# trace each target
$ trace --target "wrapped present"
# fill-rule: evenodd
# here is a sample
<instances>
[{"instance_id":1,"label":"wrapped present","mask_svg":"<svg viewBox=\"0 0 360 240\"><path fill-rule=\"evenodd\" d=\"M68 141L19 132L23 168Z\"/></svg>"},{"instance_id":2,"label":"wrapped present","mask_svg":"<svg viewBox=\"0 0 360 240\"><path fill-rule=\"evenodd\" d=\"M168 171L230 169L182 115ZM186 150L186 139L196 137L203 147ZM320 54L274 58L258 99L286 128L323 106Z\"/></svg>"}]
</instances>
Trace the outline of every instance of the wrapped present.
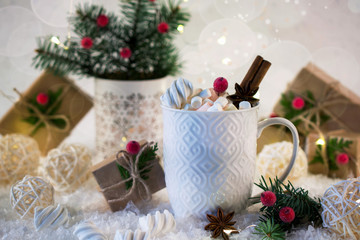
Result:
<instances>
[{"instance_id":1,"label":"wrapped present","mask_svg":"<svg viewBox=\"0 0 360 240\"><path fill-rule=\"evenodd\" d=\"M37 141L43 156L51 149L56 147L69 135L71 131L87 112L92 108L93 104L91 97L78 88L72 81L66 78L53 75L50 71L44 71L26 91L22 94L15 89L20 98L0 120L0 133L4 135L10 133L19 133L31 136Z\"/></svg>"},{"instance_id":2,"label":"wrapped present","mask_svg":"<svg viewBox=\"0 0 360 240\"><path fill-rule=\"evenodd\" d=\"M150 200L153 193L165 188L165 179L164 172L159 163L159 157L155 153L157 149L157 143L153 147L153 142L140 141L140 150L137 154L133 155L124 150L120 151L116 154L109 157L92 167L92 172L96 180L100 187L100 189L113 212L125 208L128 202L131 201L138 206Z\"/></svg>"},{"instance_id":3,"label":"wrapped present","mask_svg":"<svg viewBox=\"0 0 360 240\"><path fill-rule=\"evenodd\" d=\"M311 173L328 175L330 177L347 179L349 177L356 177L360 176L360 134L348 132L344 130L337 130L326 133L324 138L321 137L319 133L312 132L307 136L306 147L306 151L309 163L309 170Z\"/></svg>"},{"instance_id":4,"label":"wrapped present","mask_svg":"<svg viewBox=\"0 0 360 240\"><path fill-rule=\"evenodd\" d=\"M336 80L316 66L310 63L306 67L302 69L296 77L288 86L282 97L274 107L274 114L287 118L296 125L300 134L306 135L313 130L326 132L335 130L344 129L350 132L354 131L360 133L360 124L357 123L360 118L360 97L341 84Z\"/></svg>"}]
</instances>

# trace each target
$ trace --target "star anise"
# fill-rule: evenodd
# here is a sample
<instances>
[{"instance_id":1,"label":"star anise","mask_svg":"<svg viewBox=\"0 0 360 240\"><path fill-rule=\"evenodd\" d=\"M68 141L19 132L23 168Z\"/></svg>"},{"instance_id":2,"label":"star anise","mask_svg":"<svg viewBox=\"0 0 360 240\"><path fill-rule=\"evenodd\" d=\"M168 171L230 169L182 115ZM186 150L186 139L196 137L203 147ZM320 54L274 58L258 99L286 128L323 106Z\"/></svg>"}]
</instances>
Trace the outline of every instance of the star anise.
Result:
<instances>
[{"instance_id":1,"label":"star anise","mask_svg":"<svg viewBox=\"0 0 360 240\"><path fill-rule=\"evenodd\" d=\"M228 96L227 99L231 100L236 107L239 108L239 103L242 101L248 101L252 106L256 105L256 103L260 100L253 97L255 95L259 88L258 87L254 89L250 90L251 89L244 89L237 83L235 83L235 94L233 94Z\"/></svg>"},{"instance_id":2,"label":"star anise","mask_svg":"<svg viewBox=\"0 0 360 240\"><path fill-rule=\"evenodd\" d=\"M222 209L218 207L217 212L217 216L207 214L207 219L208 219L210 223L205 226L205 230L209 230L213 232L212 234L212 238L216 238L221 235L222 236L224 240L229 240L229 234L234 233L239 233L233 225L237 222L235 221L231 221L234 215L234 212L231 212L225 215Z\"/></svg>"}]
</instances>

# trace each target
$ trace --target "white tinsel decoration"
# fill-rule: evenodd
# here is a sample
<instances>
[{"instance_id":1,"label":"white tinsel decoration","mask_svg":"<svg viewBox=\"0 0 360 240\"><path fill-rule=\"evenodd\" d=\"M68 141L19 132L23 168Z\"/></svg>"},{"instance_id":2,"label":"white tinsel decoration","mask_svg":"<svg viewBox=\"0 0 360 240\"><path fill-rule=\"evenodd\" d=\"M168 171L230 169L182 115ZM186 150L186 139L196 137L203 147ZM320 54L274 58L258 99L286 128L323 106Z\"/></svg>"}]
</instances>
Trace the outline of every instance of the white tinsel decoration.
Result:
<instances>
[{"instance_id":1,"label":"white tinsel decoration","mask_svg":"<svg viewBox=\"0 0 360 240\"><path fill-rule=\"evenodd\" d=\"M34 220L34 224L37 232L38 231L48 227L55 229L59 227L59 226L66 225L69 223L69 214L67 209L59 204L56 206L49 206L45 208L37 207L35 209Z\"/></svg>"},{"instance_id":2,"label":"white tinsel decoration","mask_svg":"<svg viewBox=\"0 0 360 240\"><path fill-rule=\"evenodd\" d=\"M100 229L99 229L91 222L83 222L76 226L76 227L73 234L78 237L79 240L107 240L107 237L102 233Z\"/></svg>"},{"instance_id":3,"label":"white tinsel decoration","mask_svg":"<svg viewBox=\"0 0 360 240\"><path fill-rule=\"evenodd\" d=\"M58 148L51 150L48 154L46 159L44 168L45 168L46 175L57 191L66 191L71 190L77 187L87 180L90 174L89 169L91 165L91 154L88 148L80 144L63 144Z\"/></svg>"},{"instance_id":4,"label":"white tinsel decoration","mask_svg":"<svg viewBox=\"0 0 360 240\"><path fill-rule=\"evenodd\" d=\"M283 141L282 142L272 143L274 144L265 145L261 152L257 155L257 170L259 174L263 176L266 180L270 178L280 177L284 172L288 166L290 162L291 157L293 148L293 144L291 142ZM303 150L299 148L297 157L294 165L287 179L291 181L298 179L307 175L308 167L308 161L306 155Z\"/></svg>"},{"instance_id":5,"label":"white tinsel decoration","mask_svg":"<svg viewBox=\"0 0 360 240\"><path fill-rule=\"evenodd\" d=\"M324 195L321 202L323 210L322 215L323 222L323 226L329 228L340 235L345 238L350 237L353 239L360 239L360 177L341 181L333 185L325 191Z\"/></svg>"},{"instance_id":6,"label":"white tinsel decoration","mask_svg":"<svg viewBox=\"0 0 360 240\"><path fill-rule=\"evenodd\" d=\"M53 204L54 200L53 198L54 192L54 188L50 183L43 179L39 177L25 176L21 181L17 181L11 188L10 193L10 203L12 207L21 218L25 216L33 216L35 207L39 206L42 207L46 207Z\"/></svg>"}]
</instances>

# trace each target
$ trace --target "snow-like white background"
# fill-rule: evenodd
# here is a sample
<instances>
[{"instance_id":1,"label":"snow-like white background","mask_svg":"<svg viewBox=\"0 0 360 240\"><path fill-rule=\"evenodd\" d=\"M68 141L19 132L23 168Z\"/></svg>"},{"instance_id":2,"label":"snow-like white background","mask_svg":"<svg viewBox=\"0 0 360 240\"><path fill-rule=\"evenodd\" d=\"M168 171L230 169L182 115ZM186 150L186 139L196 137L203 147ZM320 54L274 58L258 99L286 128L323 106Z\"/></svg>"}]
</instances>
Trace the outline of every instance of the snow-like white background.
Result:
<instances>
[{"instance_id":1,"label":"snow-like white background","mask_svg":"<svg viewBox=\"0 0 360 240\"><path fill-rule=\"evenodd\" d=\"M176 41L185 64L182 75L201 87L208 87L217 76L225 76L230 82L230 86L242 79L256 54L260 54L273 63L261 86L260 95L262 102L260 116L268 116L281 93L301 68L311 61L318 65L356 93L360 93L360 36L359 32L360 20L360 0L183 0L183 6L188 8L192 15L190 23L183 28ZM66 20L74 5L88 2L104 4L111 11L119 10L117 0L0 0L0 90L6 94L15 96L12 90L15 87L21 91L25 90L40 73L31 66L37 36L56 35L63 41L66 37L68 25ZM91 179L84 187L69 195L57 195L56 200L70 207L74 214L74 222L84 219L91 219L111 237L117 229L135 228L137 222L136 209L111 214L108 209L100 193L94 191L95 181ZM0 238L5 239L74 239L71 233L73 229L67 230L61 228L54 232L48 230L41 233L36 233L30 220L19 221L8 206L8 187L0 187ZM95 125L93 109L74 129L66 142L81 142L93 149L95 144ZM163 239L208 239L209 234L202 230L204 222L193 220L179 220L178 232ZM310 176L301 180L298 184L307 187L316 195L321 195L328 186L337 180ZM313 239L331 239L326 231L310 229L306 234L304 230L295 231L292 238ZM162 191L155 199L152 206L141 210L142 214L154 210L157 205L161 210L170 206L166 201L166 191ZM253 214L236 215L238 227L243 228L253 223L257 216ZM75 77L79 86L92 96L94 88L93 79L82 79ZM0 94L0 118L13 104ZM233 239L254 239L247 230Z\"/></svg>"}]
</instances>

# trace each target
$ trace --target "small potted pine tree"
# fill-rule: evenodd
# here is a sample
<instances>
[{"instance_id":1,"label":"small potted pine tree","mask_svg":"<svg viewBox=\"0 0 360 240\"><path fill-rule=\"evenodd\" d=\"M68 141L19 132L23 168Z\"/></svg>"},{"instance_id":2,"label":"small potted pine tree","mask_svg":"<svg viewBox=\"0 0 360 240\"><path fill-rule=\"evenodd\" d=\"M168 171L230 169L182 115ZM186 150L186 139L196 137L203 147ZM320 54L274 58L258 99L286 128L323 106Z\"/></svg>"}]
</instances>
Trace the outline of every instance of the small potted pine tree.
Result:
<instances>
[{"instance_id":1,"label":"small potted pine tree","mask_svg":"<svg viewBox=\"0 0 360 240\"><path fill-rule=\"evenodd\" d=\"M189 15L186 11L180 8L179 4L173 0L120 0L121 12L120 16L107 12L103 7L92 5L76 6L76 14L69 19L77 36L69 38L62 44L54 37L40 39L34 62L36 68L52 70L55 74L64 75L71 73L77 75L95 77L96 144L98 153L102 155L116 148L122 147L130 139L145 139L160 140L162 133L162 124L161 113L158 102L159 97L166 88L166 76L177 74L181 66L177 51L172 41L177 31L178 26L183 25L188 21Z\"/></svg>"}]
</instances>

